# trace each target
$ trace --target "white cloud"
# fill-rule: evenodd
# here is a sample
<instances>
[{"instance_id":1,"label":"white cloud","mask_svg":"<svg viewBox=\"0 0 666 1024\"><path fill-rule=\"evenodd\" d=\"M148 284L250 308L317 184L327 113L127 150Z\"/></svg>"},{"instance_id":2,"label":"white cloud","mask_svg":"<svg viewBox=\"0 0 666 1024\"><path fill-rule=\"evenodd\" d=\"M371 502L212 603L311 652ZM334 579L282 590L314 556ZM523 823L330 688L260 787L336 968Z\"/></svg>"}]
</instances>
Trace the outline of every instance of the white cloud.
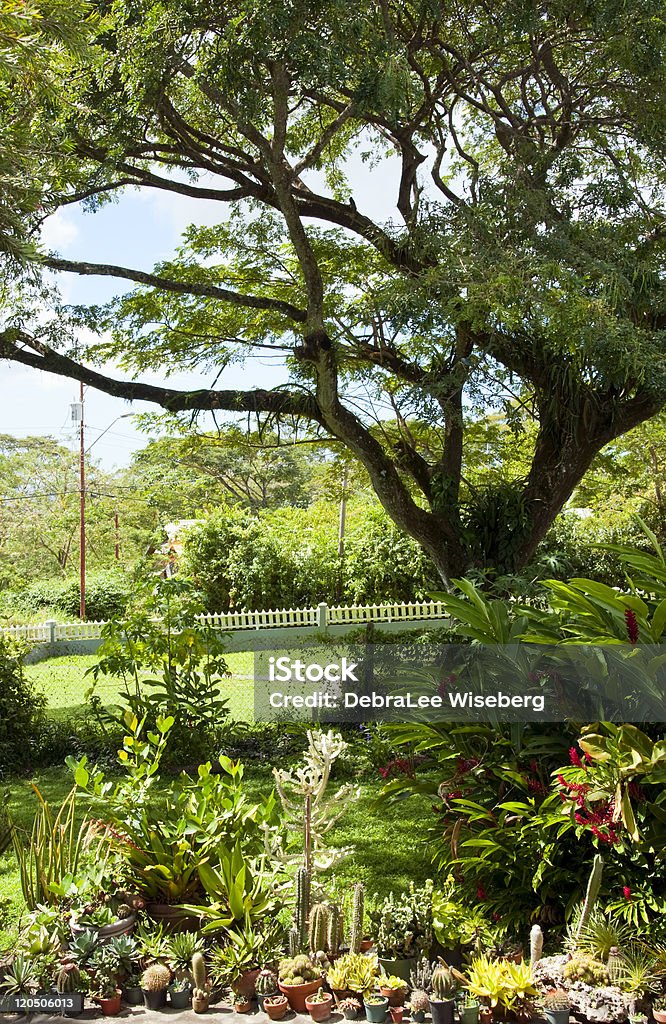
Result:
<instances>
[{"instance_id":1,"label":"white cloud","mask_svg":"<svg viewBox=\"0 0 666 1024\"><path fill-rule=\"evenodd\" d=\"M42 238L44 245L48 248L63 252L76 241L79 235L79 230L77 226L68 216L67 211L59 210L45 221L42 231Z\"/></svg>"}]
</instances>

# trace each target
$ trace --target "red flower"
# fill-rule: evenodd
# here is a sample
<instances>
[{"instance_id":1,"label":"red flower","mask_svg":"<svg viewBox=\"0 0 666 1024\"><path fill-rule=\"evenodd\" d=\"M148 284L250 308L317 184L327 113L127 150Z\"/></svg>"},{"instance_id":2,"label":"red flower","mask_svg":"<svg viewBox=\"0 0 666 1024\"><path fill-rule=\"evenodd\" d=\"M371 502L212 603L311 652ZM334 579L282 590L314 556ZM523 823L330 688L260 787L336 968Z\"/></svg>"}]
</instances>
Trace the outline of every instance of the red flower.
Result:
<instances>
[{"instance_id":1,"label":"red flower","mask_svg":"<svg viewBox=\"0 0 666 1024\"><path fill-rule=\"evenodd\" d=\"M485 900L488 897L482 885L479 884L477 887L477 898L481 901Z\"/></svg>"},{"instance_id":2,"label":"red flower","mask_svg":"<svg viewBox=\"0 0 666 1024\"><path fill-rule=\"evenodd\" d=\"M627 635L630 644L637 644L639 637L639 628L635 612L631 609L625 609L624 616L626 625Z\"/></svg>"},{"instance_id":3,"label":"red flower","mask_svg":"<svg viewBox=\"0 0 666 1024\"><path fill-rule=\"evenodd\" d=\"M632 897L632 891L630 887L626 885L623 888L623 894L625 899L629 901L631 901Z\"/></svg>"},{"instance_id":4,"label":"red flower","mask_svg":"<svg viewBox=\"0 0 666 1024\"><path fill-rule=\"evenodd\" d=\"M500 921L501 920L501 916L499 912L498 911L494 911L492 915L492 920L496 923Z\"/></svg>"},{"instance_id":5,"label":"red flower","mask_svg":"<svg viewBox=\"0 0 666 1024\"><path fill-rule=\"evenodd\" d=\"M578 751L575 747L571 747L569 751L569 756L571 765L580 768L584 767L581 757Z\"/></svg>"}]
</instances>

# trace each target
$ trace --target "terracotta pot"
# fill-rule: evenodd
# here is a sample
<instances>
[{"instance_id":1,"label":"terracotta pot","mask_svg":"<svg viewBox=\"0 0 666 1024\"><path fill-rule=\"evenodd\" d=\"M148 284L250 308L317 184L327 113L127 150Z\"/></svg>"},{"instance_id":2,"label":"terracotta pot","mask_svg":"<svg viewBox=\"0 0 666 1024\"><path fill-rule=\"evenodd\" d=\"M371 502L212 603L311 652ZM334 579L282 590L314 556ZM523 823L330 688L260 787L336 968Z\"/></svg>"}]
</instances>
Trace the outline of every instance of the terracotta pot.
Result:
<instances>
[{"instance_id":1,"label":"terracotta pot","mask_svg":"<svg viewBox=\"0 0 666 1024\"><path fill-rule=\"evenodd\" d=\"M192 1008L195 1013L201 1014L207 1012L209 1005L209 996L198 997L192 996Z\"/></svg>"},{"instance_id":2,"label":"terracotta pot","mask_svg":"<svg viewBox=\"0 0 666 1024\"><path fill-rule=\"evenodd\" d=\"M292 1009L298 1013L303 1013L307 1012L305 1002L307 997L311 995L319 989L322 985L322 979L318 979L299 985L285 985L281 982L278 983L279 990L287 997Z\"/></svg>"},{"instance_id":3,"label":"terracotta pot","mask_svg":"<svg viewBox=\"0 0 666 1024\"><path fill-rule=\"evenodd\" d=\"M281 1020L286 1014L289 1008L289 1002L283 995L280 1002L270 1002L270 999L277 997L266 997L264 1000L264 1005L263 1007L268 1016L272 1020Z\"/></svg>"},{"instance_id":4,"label":"terracotta pot","mask_svg":"<svg viewBox=\"0 0 666 1024\"><path fill-rule=\"evenodd\" d=\"M330 1017L333 1000L331 993L325 993L325 1002L312 1002L310 998L305 998L305 1006L313 1021L318 1022L325 1021Z\"/></svg>"},{"instance_id":5,"label":"terracotta pot","mask_svg":"<svg viewBox=\"0 0 666 1024\"><path fill-rule=\"evenodd\" d=\"M252 1005L252 1001L249 999L239 999L234 999L234 1008L235 1012L240 1013L249 1013L251 1009Z\"/></svg>"},{"instance_id":6,"label":"terracotta pot","mask_svg":"<svg viewBox=\"0 0 666 1024\"><path fill-rule=\"evenodd\" d=\"M380 994L388 999L388 1003L389 1007L403 1007L408 991L407 987L399 989L388 988L380 986Z\"/></svg>"},{"instance_id":7,"label":"terracotta pot","mask_svg":"<svg viewBox=\"0 0 666 1024\"><path fill-rule=\"evenodd\" d=\"M479 1010L479 1016L480 1024L489 1024L492 1020L493 1016L493 1012L491 1008L482 1006Z\"/></svg>"},{"instance_id":8,"label":"terracotta pot","mask_svg":"<svg viewBox=\"0 0 666 1024\"><path fill-rule=\"evenodd\" d=\"M666 1010L657 1010L653 1009L652 1012L653 1017L657 1024L666 1024Z\"/></svg>"},{"instance_id":9,"label":"terracotta pot","mask_svg":"<svg viewBox=\"0 0 666 1024\"><path fill-rule=\"evenodd\" d=\"M95 1001L99 1006L104 1016L115 1016L120 1012L121 1006L121 993L119 989L114 997L108 998L96 998Z\"/></svg>"},{"instance_id":10,"label":"terracotta pot","mask_svg":"<svg viewBox=\"0 0 666 1024\"><path fill-rule=\"evenodd\" d=\"M403 1006L393 1006L389 1005L389 1010L393 1024L399 1024L403 1020L404 1008Z\"/></svg>"},{"instance_id":11,"label":"terracotta pot","mask_svg":"<svg viewBox=\"0 0 666 1024\"><path fill-rule=\"evenodd\" d=\"M374 947L374 941L371 937L367 937L362 939L360 947L360 952L363 953L367 952Z\"/></svg>"},{"instance_id":12,"label":"terracotta pot","mask_svg":"<svg viewBox=\"0 0 666 1024\"><path fill-rule=\"evenodd\" d=\"M234 992L241 996L252 999L256 994L256 981L261 971L260 967L246 972L234 985Z\"/></svg>"}]
</instances>

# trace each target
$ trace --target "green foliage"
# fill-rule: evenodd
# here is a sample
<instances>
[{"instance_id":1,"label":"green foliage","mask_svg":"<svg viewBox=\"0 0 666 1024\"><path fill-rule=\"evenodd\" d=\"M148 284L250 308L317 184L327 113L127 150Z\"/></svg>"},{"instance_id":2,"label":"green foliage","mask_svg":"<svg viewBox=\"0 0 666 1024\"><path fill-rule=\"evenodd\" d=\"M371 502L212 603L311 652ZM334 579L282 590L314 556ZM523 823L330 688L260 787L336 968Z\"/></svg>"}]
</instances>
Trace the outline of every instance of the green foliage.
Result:
<instances>
[{"instance_id":1,"label":"green foliage","mask_svg":"<svg viewBox=\"0 0 666 1024\"><path fill-rule=\"evenodd\" d=\"M11 774L31 767L42 740L41 732L45 725L45 697L37 692L24 671L23 662L25 651L12 641L0 637L0 776Z\"/></svg>"},{"instance_id":2,"label":"green foliage","mask_svg":"<svg viewBox=\"0 0 666 1024\"><path fill-rule=\"evenodd\" d=\"M98 651L98 662L90 671L94 681L88 695L95 696L95 683L100 677L109 676L122 679L125 690L124 705L137 719L147 718L151 724L160 716L173 718L175 725L171 733L171 746L175 756L182 758L184 748L190 750L190 760L209 753L219 740L223 721L228 713L227 701L221 697L222 677L228 673L222 640L214 628L197 618L203 607L188 581L180 578L172 578L147 584L124 619L113 619L103 627L103 641ZM101 712L101 718L114 724L122 720L124 712L122 707L119 713Z\"/></svg>"},{"instance_id":3,"label":"green foliage","mask_svg":"<svg viewBox=\"0 0 666 1024\"><path fill-rule=\"evenodd\" d=\"M429 949L432 941L433 913L432 905L433 893L433 882L428 882L423 888L417 888L412 884L407 892L397 896L390 894L377 907L370 911L369 917L372 925L372 932L380 956L389 959L400 959L418 957L422 951Z\"/></svg>"},{"instance_id":4,"label":"green foliage","mask_svg":"<svg viewBox=\"0 0 666 1024\"><path fill-rule=\"evenodd\" d=\"M86 615L88 619L100 621L113 619L124 614L133 592L132 582L124 571L112 569L107 569L89 573L86 579ZM30 611L38 612L45 606L58 609L63 616L78 618L80 609L80 579L41 579L30 584L20 595L20 604Z\"/></svg>"}]
</instances>

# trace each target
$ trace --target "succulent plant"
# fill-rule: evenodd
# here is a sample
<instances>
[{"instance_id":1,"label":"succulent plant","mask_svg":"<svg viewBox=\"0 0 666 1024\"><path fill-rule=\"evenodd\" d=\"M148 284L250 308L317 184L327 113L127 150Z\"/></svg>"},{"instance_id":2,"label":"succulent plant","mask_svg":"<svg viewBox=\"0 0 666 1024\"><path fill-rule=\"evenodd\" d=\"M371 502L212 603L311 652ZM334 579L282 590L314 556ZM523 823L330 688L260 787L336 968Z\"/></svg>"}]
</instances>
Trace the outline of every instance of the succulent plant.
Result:
<instances>
[{"instance_id":1,"label":"succulent plant","mask_svg":"<svg viewBox=\"0 0 666 1024\"><path fill-rule=\"evenodd\" d=\"M613 946L610 950L607 962L606 964L609 978L612 984L618 984L624 973L626 963L617 946Z\"/></svg>"},{"instance_id":2,"label":"succulent plant","mask_svg":"<svg viewBox=\"0 0 666 1024\"><path fill-rule=\"evenodd\" d=\"M131 917L134 912L131 906L127 903L123 903L118 906L116 911L116 915L119 920L125 920L130 917Z\"/></svg>"},{"instance_id":3,"label":"succulent plant","mask_svg":"<svg viewBox=\"0 0 666 1024\"><path fill-rule=\"evenodd\" d=\"M298 869L296 877L296 904L295 925L298 932L298 945L300 949L305 947L308 936L308 930L307 926L310 911L311 889L311 876L309 871L304 866Z\"/></svg>"},{"instance_id":4,"label":"succulent plant","mask_svg":"<svg viewBox=\"0 0 666 1024\"><path fill-rule=\"evenodd\" d=\"M276 974L272 971L263 969L257 977L255 986L257 994L262 995L268 995L276 992L278 988L278 980Z\"/></svg>"},{"instance_id":5,"label":"succulent plant","mask_svg":"<svg viewBox=\"0 0 666 1024\"><path fill-rule=\"evenodd\" d=\"M571 1005L568 993L562 989L554 989L547 992L542 999L542 1003L544 1010L555 1012L569 1010Z\"/></svg>"},{"instance_id":6,"label":"succulent plant","mask_svg":"<svg viewBox=\"0 0 666 1024\"><path fill-rule=\"evenodd\" d=\"M354 887L353 893L351 926L350 937L350 948L351 952L356 953L360 952L363 935L364 913L364 896L365 892L363 883L359 882Z\"/></svg>"},{"instance_id":7,"label":"succulent plant","mask_svg":"<svg viewBox=\"0 0 666 1024\"><path fill-rule=\"evenodd\" d=\"M565 966L563 970L563 978L569 982L581 981L593 986L602 986L608 984L609 978L609 973L605 964L588 955L576 953Z\"/></svg>"},{"instance_id":8,"label":"succulent plant","mask_svg":"<svg viewBox=\"0 0 666 1024\"><path fill-rule=\"evenodd\" d=\"M433 972L431 985L433 1001L444 1001L452 999L458 989L459 984L452 970L443 963L440 963Z\"/></svg>"},{"instance_id":9,"label":"succulent plant","mask_svg":"<svg viewBox=\"0 0 666 1024\"><path fill-rule=\"evenodd\" d=\"M141 980L141 987L146 991L154 992L167 989L171 979L171 972L165 965L158 963L149 966L143 973Z\"/></svg>"},{"instance_id":10,"label":"succulent plant","mask_svg":"<svg viewBox=\"0 0 666 1024\"><path fill-rule=\"evenodd\" d=\"M194 982L194 986L192 995L194 999L203 999L210 993L210 983L208 980L206 966L203 954L201 952L197 952L192 956L191 971Z\"/></svg>"},{"instance_id":11,"label":"succulent plant","mask_svg":"<svg viewBox=\"0 0 666 1024\"><path fill-rule=\"evenodd\" d=\"M61 965L56 977L56 989L60 994L76 992L81 981L81 972L76 964L70 962Z\"/></svg>"},{"instance_id":12,"label":"succulent plant","mask_svg":"<svg viewBox=\"0 0 666 1024\"><path fill-rule=\"evenodd\" d=\"M318 966L312 962L308 956L302 954L293 958L281 960L279 967L279 978L283 985L301 985L311 981L318 980L321 976L321 972Z\"/></svg>"},{"instance_id":13,"label":"succulent plant","mask_svg":"<svg viewBox=\"0 0 666 1024\"><path fill-rule=\"evenodd\" d=\"M429 1000L426 992L421 989L413 989L409 1002L412 1012L428 1012L429 1008Z\"/></svg>"},{"instance_id":14,"label":"succulent plant","mask_svg":"<svg viewBox=\"0 0 666 1024\"><path fill-rule=\"evenodd\" d=\"M538 962L542 955L544 938L541 927L536 923L531 929L530 934L530 963L533 965Z\"/></svg>"}]
</instances>

